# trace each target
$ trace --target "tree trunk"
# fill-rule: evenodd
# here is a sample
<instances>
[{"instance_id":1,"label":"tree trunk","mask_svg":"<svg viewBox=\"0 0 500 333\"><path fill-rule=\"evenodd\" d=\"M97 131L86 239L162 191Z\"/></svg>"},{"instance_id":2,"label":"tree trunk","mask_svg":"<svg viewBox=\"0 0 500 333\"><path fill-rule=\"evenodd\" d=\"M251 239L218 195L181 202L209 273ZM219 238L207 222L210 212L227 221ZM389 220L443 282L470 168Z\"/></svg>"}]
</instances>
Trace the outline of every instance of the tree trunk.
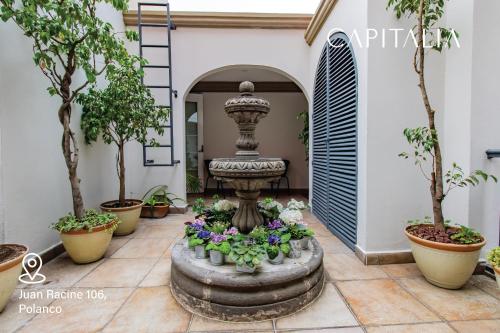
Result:
<instances>
[{"instance_id":1,"label":"tree trunk","mask_svg":"<svg viewBox=\"0 0 500 333\"><path fill-rule=\"evenodd\" d=\"M119 149L119 199L119 203L121 207L125 207L125 171L124 150L124 142L120 140Z\"/></svg>"},{"instance_id":2,"label":"tree trunk","mask_svg":"<svg viewBox=\"0 0 500 333\"><path fill-rule=\"evenodd\" d=\"M419 86L427 114L428 118L429 128L435 140L433 148L434 153L433 160L433 169L430 189L432 200L434 223L436 229L442 231L445 229L442 208L442 202L444 198L443 185L442 163L442 159L437 130L435 124L435 112L432 108L429 100L425 82L425 76L424 72L425 66L424 31L423 22L425 7L425 0L420 0L417 30L418 28L418 43L417 56L414 60L419 62L414 64L419 77Z\"/></svg>"}]
</instances>

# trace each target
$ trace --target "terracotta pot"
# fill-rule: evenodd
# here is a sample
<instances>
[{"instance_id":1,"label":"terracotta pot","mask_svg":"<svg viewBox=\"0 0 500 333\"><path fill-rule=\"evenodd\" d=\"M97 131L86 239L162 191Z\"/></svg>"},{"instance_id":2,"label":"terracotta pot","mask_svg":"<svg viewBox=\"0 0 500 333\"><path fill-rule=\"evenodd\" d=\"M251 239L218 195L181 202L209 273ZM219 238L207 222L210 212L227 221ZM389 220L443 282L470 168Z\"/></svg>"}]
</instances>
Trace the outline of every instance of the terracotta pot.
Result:
<instances>
[{"instance_id":1,"label":"terracotta pot","mask_svg":"<svg viewBox=\"0 0 500 333\"><path fill-rule=\"evenodd\" d=\"M408 226L404 231L410 241L412 252L418 267L426 279L431 283L437 286L448 289L459 289L469 280L476 267L479 257L481 248L487 243L484 239L481 243L466 245L441 243L422 239L407 232Z\"/></svg>"},{"instance_id":2,"label":"terracotta pot","mask_svg":"<svg viewBox=\"0 0 500 333\"><path fill-rule=\"evenodd\" d=\"M112 222L95 228L90 232L86 230L79 230L67 232L61 232L60 237L66 251L74 263L81 264L95 262L103 257L110 243L113 234L112 229L116 222Z\"/></svg>"},{"instance_id":3,"label":"terracotta pot","mask_svg":"<svg viewBox=\"0 0 500 333\"><path fill-rule=\"evenodd\" d=\"M496 279L498 286L499 290L500 288L500 267L493 266L495 273Z\"/></svg>"},{"instance_id":4,"label":"terracotta pot","mask_svg":"<svg viewBox=\"0 0 500 333\"><path fill-rule=\"evenodd\" d=\"M130 199L125 200L129 202L134 202L134 206L116 208L106 207L107 205L111 205L117 202L117 200L110 201L103 203L100 207L103 212L113 213L118 217L121 222L118 226L114 233L115 235L120 236L126 235L130 234L134 232L137 226L141 212L143 204L142 200Z\"/></svg>"},{"instance_id":5,"label":"terracotta pot","mask_svg":"<svg viewBox=\"0 0 500 333\"><path fill-rule=\"evenodd\" d=\"M10 298L15 289L17 285L18 279L22 271L22 263L24 256L28 253L28 249L25 245L11 244L1 244L0 249L16 248L21 251L14 257L7 261L0 263L0 312L2 312Z\"/></svg>"},{"instance_id":6,"label":"terracotta pot","mask_svg":"<svg viewBox=\"0 0 500 333\"><path fill-rule=\"evenodd\" d=\"M142 208L141 212L140 217L145 218L163 218L167 216L169 212L169 205L164 205L158 206L160 205L152 206L144 205Z\"/></svg>"}]
</instances>

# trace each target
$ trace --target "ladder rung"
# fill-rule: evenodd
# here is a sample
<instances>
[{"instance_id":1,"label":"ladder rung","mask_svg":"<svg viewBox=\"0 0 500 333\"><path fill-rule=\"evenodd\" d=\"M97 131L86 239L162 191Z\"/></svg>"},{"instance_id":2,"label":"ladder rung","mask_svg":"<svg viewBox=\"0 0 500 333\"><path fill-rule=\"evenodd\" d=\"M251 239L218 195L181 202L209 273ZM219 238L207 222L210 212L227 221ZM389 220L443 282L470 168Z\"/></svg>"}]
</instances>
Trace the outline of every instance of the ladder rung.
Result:
<instances>
[{"instance_id":1,"label":"ladder rung","mask_svg":"<svg viewBox=\"0 0 500 333\"><path fill-rule=\"evenodd\" d=\"M170 68L170 66L166 65L144 65L141 67L146 68Z\"/></svg>"},{"instance_id":2,"label":"ladder rung","mask_svg":"<svg viewBox=\"0 0 500 333\"><path fill-rule=\"evenodd\" d=\"M170 86L166 85L146 85L147 88L170 88Z\"/></svg>"},{"instance_id":3,"label":"ladder rung","mask_svg":"<svg viewBox=\"0 0 500 333\"><path fill-rule=\"evenodd\" d=\"M138 5L141 6L165 6L166 8L167 4L165 3L151 3L143 2L139 2Z\"/></svg>"},{"instance_id":4,"label":"ladder rung","mask_svg":"<svg viewBox=\"0 0 500 333\"><path fill-rule=\"evenodd\" d=\"M171 145L155 145L157 146L149 145L144 145L145 148L170 148L173 146Z\"/></svg>"},{"instance_id":5,"label":"ladder rung","mask_svg":"<svg viewBox=\"0 0 500 333\"><path fill-rule=\"evenodd\" d=\"M160 27L167 28L168 26L168 24L164 24L148 23L140 23L139 26L144 27Z\"/></svg>"},{"instance_id":6,"label":"ladder rung","mask_svg":"<svg viewBox=\"0 0 500 333\"><path fill-rule=\"evenodd\" d=\"M156 48L169 48L169 45L165 45L153 44L142 44L141 47Z\"/></svg>"}]
</instances>

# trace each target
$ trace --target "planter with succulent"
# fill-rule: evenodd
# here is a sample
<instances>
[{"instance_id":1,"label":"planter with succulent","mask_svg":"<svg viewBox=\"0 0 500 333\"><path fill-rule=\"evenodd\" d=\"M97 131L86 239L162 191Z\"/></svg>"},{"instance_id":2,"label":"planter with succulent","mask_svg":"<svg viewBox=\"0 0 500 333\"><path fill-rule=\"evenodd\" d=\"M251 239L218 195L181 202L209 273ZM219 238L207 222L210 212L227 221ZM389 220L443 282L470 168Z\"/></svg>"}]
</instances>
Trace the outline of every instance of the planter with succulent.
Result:
<instances>
[{"instance_id":1,"label":"planter with succulent","mask_svg":"<svg viewBox=\"0 0 500 333\"><path fill-rule=\"evenodd\" d=\"M72 214L67 215L51 226L55 230L59 231L61 240L66 251L72 260L77 264L90 263L98 260L103 257L110 243L113 232L118 226L120 222L116 215L112 214L100 214L93 210L87 210L83 218L78 219Z\"/></svg>"},{"instance_id":2,"label":"planter with succulent","mask_svg":"<svg viewBox=\"0 0 500 333\"><path fill-rule=\"evenodd\" d=\"M430 194L433 211L433 222L429 217L422 221L415 221L404 230L410 242L413 255L418 266L427 280L431 283L444 288L457 289L464 285L470 277L476 267L480 250L485 243L484 238L476 232L466 227L455 227L449 226L444 219L442 205L449 192L453 189L479 185L481 179L485 181L492 179L496 181L495 177L487 174L481 170L477 170L468 175L454 162L448 171L443 171L442 149L435 120L437 110L431 106L425 77L426 49L440 52L447 47L451 47L451 38L458 38L458 34L452 29L438 26L444 14L446 6L446 1L406 0L388 0L388 7L393 8L398 19L403 17L415 19L413 31L416 38L417 46L413 59L413 67L418 77L419 82L418 86L427 117L427 126L404 129L404 136L412 148L413 152L409 153L404 152L399 155L404 158L412 157L425 179L429 182ZM439 34L432 33L439 27Z\"/></svg>"},{"instance_id":3,"label":"planter with succulent","mask_svg":"<svg viewBox=\"0 0 500 333\"><path fill-rule=\"evenodd\" d=\"M289 241L291 237L291 234L287 233L282 235L276 234L270 234L267 241L264 245L265 250L266 250L269 262L274 265L283 264L285 255L286 255L290 252L290 248Z\"/></svg>"},{"instance_id":4,"label":"planter with succulent","mask_svg":"<svg viewBox=\"0 0 500 333\"><path fill-rule=\"evenodd\" d=\"M495 272L496 279L498 286L499 289L500 287L500 246L497 246L489 251L487 257L487 259L492 266Z\"/></svg>"},{"instance_id":5,"label":"planter with succulent","mask_svg":"<svg viewBox=\"0 0 500 333\"><path fill-rule=\"evenodd\" d=\"M210 240L211 232L207 230L202 229L189 237L188 244L189 248L194 248L195 254L195 258L200 259L204 259L207 257L206 250L206 246Z\"/></svg>"},{"instance_id":6,"label":"planter with succulent","mask_svg":"<svg viewBox=\"0 0 500 333\"><path fill-rule=\"evenodd\" d=\"M82 95L78 100L83 106L83 111L81 125L87 144L96 141L101 137L105 143L116 145L118 151L116 160L119 183L119 189L118 200L107 201L101 205L101 209L105 212L115 213L122 222L115 232L116 235L126 235L132 233L136 228L143 204L142 200L126 199L125 160L125 143L135 141L153 146L159 145L154 138L149 139L154 132L159 135L163 134L165 125L168 119L169 109L155 105L155 101L149 89L142 84L143 71L138 68L139 64L145 65L145 60L131 55L128 59L122 60L120 66L109 66L106 76L109 83L106 88L99 90L95 85L91 87L86 95Z\"/></svg>"},{"instance_id":7,"label":"planter with succulent","mask_svg":"<svg viewBox=\"0 0 500 333\"><path fill-rule=\"evenodd\" d=\"M17 244L0 244L0 313L3 311L17 285L18 280L23 268L22 264L24 256L28 253L28 249L26 246Z\"/></svg>"},{"instance_id":8,"label":"planter with succulent","mask_svg":"<svg viewBox=\"0 0 500 333\"><path fill-rule=\"evenodd\" d=\"M210 262L212 265L219 266L224 264L225 255L227 255L230 253L231 247L227 236L219 234L212 232L210 236L210 239L205 249L209 252Z\"/></svg>"},{"instance_id":9,"label":"planter with succulent","mask_svg":"<svg viewBox=\"0 0 500 333\"><path fill-rule=\"evenodd\" d=\"M142 200L143 200L144 204L142 208L140 217L145 218L162 218L168 215L170 206L175 206L175 201L179 201L184 202L184 200L178 197L174 193L167 192L168 186L166 185L159 185L154 187L147 191Z\"/></svg>"},{"instance_id":10,"label":"planter with succulent","mask_svg":"<svg viewBox=\"0 0 500 333\"><path fill-rule=\"evenodd\" d=\"M262 260L265 256L266 252L263 246L247 241L241 241L233 244L229 255L231 259L235 262L236 266L236 271L244 273L254 273L261 264Z\"/></svg>"}]
</instances>

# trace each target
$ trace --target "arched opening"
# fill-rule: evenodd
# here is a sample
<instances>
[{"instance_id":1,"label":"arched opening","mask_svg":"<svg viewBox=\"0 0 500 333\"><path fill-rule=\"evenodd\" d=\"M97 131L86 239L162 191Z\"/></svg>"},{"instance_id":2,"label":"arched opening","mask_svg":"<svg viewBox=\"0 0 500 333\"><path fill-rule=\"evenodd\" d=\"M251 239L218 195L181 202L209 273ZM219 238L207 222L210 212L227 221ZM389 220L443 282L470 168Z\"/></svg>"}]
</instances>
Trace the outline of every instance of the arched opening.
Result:
<instances>
[{"instance_id":1,"label":"arched opening","mask_svg":"<svg viewBox=\"0 0 500 333\"><path fill-rule=\"evenodd\" d=\"M233 157L236 151L235 143L238 136L237 125L224 113L224 104L226 100L237 95L239 83L246 80L255 82L255 94L268 100L271 104L271 111L266 118L262 119L257 127L256 136L259 143L258 151L262 157L278 157L289 161L286 178L282 178L279 184L273 184L262 192L263 196L277 196L284 199L290 195L307 198L309 184L306 146L298 137L304 128L304 120L298 114L304 114L308 118L308 100L296 80L276 69L262 66L239 65L220 68L205 74L193 82L185 96L185 134L186 186L188 198L199 197L200 192L209 197L214 194L223 195L232 195L232 189L212 178L207 167L210 159L222 157Z\"/></svg>"},{"instance_id":2,"label":"arched opening","mask_svg":"<svg viewBox=\"0 0 500 333\"><path fill-rule=\"evenodd\" d=\"M320 57L316 73L313 96L312 131L312 169L312 211L327 228L353 250L357 240L357 129L357 74L355 57L347 36L341 32L331 36L329 42L325 46Z\"/></svg>"}]
</instances>

